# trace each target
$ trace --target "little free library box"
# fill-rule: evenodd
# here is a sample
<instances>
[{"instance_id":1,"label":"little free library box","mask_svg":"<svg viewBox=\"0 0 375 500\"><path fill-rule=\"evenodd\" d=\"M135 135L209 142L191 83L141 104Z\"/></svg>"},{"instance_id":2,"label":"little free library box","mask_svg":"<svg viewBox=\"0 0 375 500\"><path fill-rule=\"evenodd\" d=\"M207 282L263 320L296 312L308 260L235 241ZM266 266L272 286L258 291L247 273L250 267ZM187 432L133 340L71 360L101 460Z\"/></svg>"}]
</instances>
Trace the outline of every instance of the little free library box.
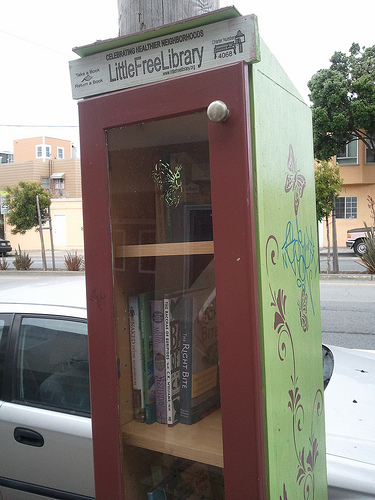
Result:
<instances>
[{"instance_id":1,"label":"little free library box","mask_svg":"<svg viewBox=\"0 0 375 500\"><path fill-rule=\"evenodd\" d=\"M257 16L242 16L232 7L165 27L74 49L80 58L70 63L73 98L79 100L92 415L96 492L97 499L266 499L306 499L325 500L327 493L317 244L311 115L309 109L258 34ZM99 253L96 245L98 233L103 244Z\"/></svg>"}]
</instances>

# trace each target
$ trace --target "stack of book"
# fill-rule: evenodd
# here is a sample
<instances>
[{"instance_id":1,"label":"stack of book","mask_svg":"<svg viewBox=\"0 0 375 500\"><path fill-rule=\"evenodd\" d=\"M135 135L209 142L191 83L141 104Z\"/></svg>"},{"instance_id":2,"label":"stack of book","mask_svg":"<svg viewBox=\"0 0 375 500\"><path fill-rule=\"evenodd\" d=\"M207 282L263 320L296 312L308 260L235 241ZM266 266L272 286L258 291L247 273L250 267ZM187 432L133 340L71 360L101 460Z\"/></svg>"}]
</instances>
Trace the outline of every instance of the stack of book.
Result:
<instances>
[{"instance_id":1,"label":"stack of book","mask_svg":"<svg viewBox=\"0 0 375 500\"><path fill-rule=\"evenodd\" d=\"M145 293L129 298L129 318L133 389L134 419L149 424L157 422L172 426L178 423L193 424L220 405L218 354L218 345L215 290L208 288L195 288L184 292L167 292Z\"/></svg>"}]
</instances>

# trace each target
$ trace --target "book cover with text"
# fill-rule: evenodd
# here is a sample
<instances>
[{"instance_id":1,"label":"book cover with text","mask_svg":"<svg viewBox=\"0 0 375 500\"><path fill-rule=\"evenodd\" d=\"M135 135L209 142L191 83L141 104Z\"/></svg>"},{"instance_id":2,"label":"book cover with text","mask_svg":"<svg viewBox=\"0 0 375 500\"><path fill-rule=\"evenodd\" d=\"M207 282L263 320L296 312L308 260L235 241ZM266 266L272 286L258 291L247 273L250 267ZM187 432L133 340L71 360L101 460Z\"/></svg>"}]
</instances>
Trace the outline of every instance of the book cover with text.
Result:
<instances>
[{"instance_id":1,"label":"book cover with text","mask_svg":"<svg viewBox=\"0 0 375 500\"><path fill-rule=\"evenodd\" d=\"M153 296L153 293L143 293L139 295L140 322L142 346L142 361L144 393L145 420L146 424L153 424L156 420L155 388L154 375L153 342L152 335L151 310L151 304L150 302Z\"/></svg>"},{"instance_id":2,"label":"book cover with text","mask_svg":"<svg viewBox=\"0 0 375 500\"><path fill-rule=\"evenodd\" d=\"M164 299L153 299L150 301L151 307L151 322L152 326L153 348L154 373L155 395L156 417L156 421L160 423L167 423L166 390L165 340L164 313Z\"/></svg>"},{"instance_id":3,"label":"book cover with text","mask_svg":"<svg viewBox=\"0 0 375 500\"><path fill-rule=\"evenodd\" d=\"M132 377L133 401L134 419L141 422L144 422L144 392L143 379L142 356L142 345L140 323L139 303L137 295L134 297L130 297L128 301L129 307L129 320L130 342Z\"/></svg>"},{"instance_id":4,"label":"book cover with text","mask_svg":"<svg viewBox=\"0 0 375 500\"><path fill-rule=\"evenodd\" d=\"M201 293L187 296L185 300L185 320L182 327L181 340L181 364L180 387L180 422L186 424L192 424L198 421L204 416L220 406L220 401L218 350L218 340L216 316L216 300L214 294L207 293L202 297Z\"/></svg>"}]
</instances>

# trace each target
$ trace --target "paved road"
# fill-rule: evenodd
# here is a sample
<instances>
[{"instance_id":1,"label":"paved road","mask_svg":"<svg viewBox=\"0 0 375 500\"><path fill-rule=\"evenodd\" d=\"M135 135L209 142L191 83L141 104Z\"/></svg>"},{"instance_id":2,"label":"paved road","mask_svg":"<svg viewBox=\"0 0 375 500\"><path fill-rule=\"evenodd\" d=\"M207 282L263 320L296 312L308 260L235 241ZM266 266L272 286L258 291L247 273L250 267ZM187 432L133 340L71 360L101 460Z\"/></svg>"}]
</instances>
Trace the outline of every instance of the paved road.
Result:
<instances>
[{"instance_id":1,"label":"paved road","mask_svg":"<svg viewBox=\"0 0 375 500\"><path fill-rule=\"evenodd\" d=\"M323 342L329 344L352 348L367 349L375 350L375 281L364 281L360 279L355 279L351 280L321 280L320 286L321 296L321 309L322 331Z\"/></svg>"},{"instance_id":2,"label":"paved road","mask_svg":"<svg viewBox=\"0 0 375 500\"><path fill-rule=\"evenodd\" d=\"M345 248L339 248L339 272L354 272L361 273L365 272L365 268L360 263L359 258L355 255L351 249ZM37 250L38 251L29 251L27 252L32 259L33 263L30 269L43 269L43 265L41 251ZM56 269L65 269L65 256L67 255L67 251L55 250L55 265ZM327 268L327 256L326 251L322 250L320 257L320 266L321 272L326 272ZM47 250L46 253L47 267L50 271L52 268L52 260L51 251ZM14 267L12 263L14 259L14 254L6 256L10 270ZM77 253L80 257L84 254L83 250L78 250ZM332 255L331 257L331 270L332 268ZM75 254L75 249L70 252Z\"/></svg>"},{"instance_id":3,"label":"paved road","mask_svg":"<svg viewBox=\"0 0 375 500\"><path fill-rule=\"evenodd\" d=\"M357 277L353 275L350 280L340 277L335 278L322 275L320 287L321 293L321 313L323 342L328 344L354 348L375 350L375 281L365 281L363 275ZM2 288L9 286L13 287L21 280L37 283L40 279L51 279L56 280L63 275L78 276L72 272L62 272L65 268L64 258L65 252L56 252L56 267L59 271L55 273L30 273L24 272L0 273L0 284ZM341 249L339 259L341 272L354 273L358 268L358 259L350 250ZM40 252L30 253L34 261L32 269L42 268ZM48 255L48 269L52 266L50 255ZM11 262L12 257L8 257L8 261ZM361 266L359 271L363 273ZM322 260L326 259L323 254Z\"/></svg>"}]
</instances>

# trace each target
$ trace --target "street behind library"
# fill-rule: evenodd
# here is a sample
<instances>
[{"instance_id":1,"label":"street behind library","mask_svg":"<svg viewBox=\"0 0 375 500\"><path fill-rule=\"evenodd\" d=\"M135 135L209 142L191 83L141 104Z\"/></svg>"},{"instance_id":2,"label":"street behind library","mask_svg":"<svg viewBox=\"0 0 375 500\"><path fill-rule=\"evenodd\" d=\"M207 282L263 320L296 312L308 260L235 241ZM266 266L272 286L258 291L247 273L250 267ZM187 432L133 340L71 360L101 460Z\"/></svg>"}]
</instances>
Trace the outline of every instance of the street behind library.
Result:
<instances>
[{"instance_id":1,"label":"street behind library","mask_svg":"<svg viewBox=\"0 0 375 500\"><path fill-rule=\"evenodd\" d=\"M323 343L351 348L366 349L375 350L375 281L369 281L358 278L347 279L339 278L337 279L321 280L320 284L321 300L322 333Z\"/></svg>"},{"instance_id":2,"label":"street behind library","mask_svg":"<svg viewBox=\"0 0 375 500\"><path fill-rule=\"evenodd\" d=\"M320 281L321 303L322 335L324 343L343 347L375 350L375 281L369 280L365 267L360 263L360 259L348 248L338 248L339 275L326 275L327 265L327 255L323 248L320 257L320 263L321 277ZM332 255L331 257L331 271L332 269ZM343 276L347 272L347 277Z\"/></svg>"},{"instance_id":3,"label":"street behind library","mask_svg":"<svg viewBox=\"0 0 375 500\"><path fill-rule=\"evenodd\" d=\"M320 283L322 330L323 342L329 345L334 345L352 348L375 350L375 281L366 280L363 276L357 277L353 276L349 279L342 277L335 279L332 275L328 278L321 278ZM74 289L74 278L79 279L76 272L34 272L20 271L10 273L6 272L0 273L0 286L3 294L7 288L12 288L22 283L34 286L43 286L43 284L52 280L55 284L57 289L60 281L65 281L72 279L72 285ZM80 279L85 280L81 273Z\"/></svg>"}]
</instances>

